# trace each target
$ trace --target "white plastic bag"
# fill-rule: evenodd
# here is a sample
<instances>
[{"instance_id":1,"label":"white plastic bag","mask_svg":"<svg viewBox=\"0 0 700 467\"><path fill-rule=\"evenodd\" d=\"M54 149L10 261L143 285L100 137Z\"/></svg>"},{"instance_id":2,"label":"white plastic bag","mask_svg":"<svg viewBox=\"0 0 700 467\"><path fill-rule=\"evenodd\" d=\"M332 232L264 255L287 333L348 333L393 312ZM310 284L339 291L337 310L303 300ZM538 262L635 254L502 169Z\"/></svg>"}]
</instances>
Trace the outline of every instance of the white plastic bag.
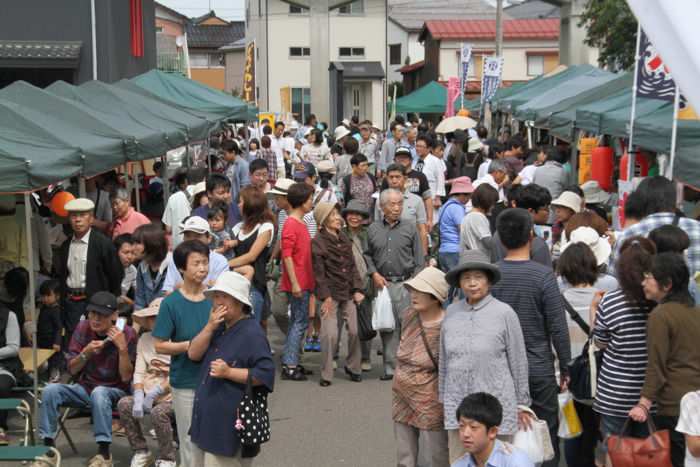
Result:
<instances>
[{"instance_id":1,"label":"white plastic bag","mask_svg":"<svg viewBox=\"0 0 700 467\"><path fill-rule=\"evenodd\" d=\"M395 327L395 322L391 300L391 298L387 287L385 285L379 292L372 305L372 327L375 331L386 332L393 331Z\"/></svg>"},{"instance_id":2,"label":"white plastic bag","mask_svg":"<svg viewBox=\"0 0 700 467\"><path fill-rule=\"evenodd\" d=\"M582 434L582 427L581 422L576 410L573 397L569 391L566 391L558 395L559 409L559 425L558 436L563 439L570 439L578 437Z\"/></svg>"},{"instance_id":3,"label":"white plastic bag","mask_svg":"<svg viewBox=\"0 0 700 467\"><path fill-rule=\"evenodd\" d=\"M516 432L513 441L513 445L526 452L531 461L537 465L554 458L554 451L548 427L546 422L538 419L534 412L529 408L522 406L518 406L518 410L523 410L529 412L532 416L531 423L532 427L527 431L520 429Z\"/></svg>"}]
</instances>

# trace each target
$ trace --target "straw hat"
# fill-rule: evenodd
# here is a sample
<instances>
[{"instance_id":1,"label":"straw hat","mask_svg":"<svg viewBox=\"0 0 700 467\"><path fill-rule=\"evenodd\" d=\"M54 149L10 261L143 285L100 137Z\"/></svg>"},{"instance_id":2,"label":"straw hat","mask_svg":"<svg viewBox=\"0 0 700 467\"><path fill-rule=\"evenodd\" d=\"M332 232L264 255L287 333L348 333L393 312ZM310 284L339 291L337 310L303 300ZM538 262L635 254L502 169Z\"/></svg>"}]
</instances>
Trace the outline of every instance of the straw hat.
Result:
<instances>
[{"instance_id":1,"label":"straw hat","mask_svg":"<svg viewBox=\"0 0 700 467\"><path fill-rule=\"evenodd\" d=\"M597 180L590 180L581 185L581 189L583 190L586 204L607 203L611 197L610 193L603 190Z\"/></svg>"},{"instance_id":2,"label":"straw hat","mask_svg":"<svg viewBox=\"0 0 700 467\"><path fill-rule=\"evenodd\" d=\"M325 221L334 209L338 209L340 212L340 205L336 203L321 202L316 205L313 211L313 215L317 226L320 228L323 226Z\"/></svg>"},{"instance_id":3,"label":"straw hat","mask_svg":"<svg viewBox=\"0 0 700 467\"><path fill-rule=\"evenodd\" d=\"M449 286L445 279L445 274L440 270L434 267L426 267L421 272L411 279L404 282L404 286L408 288L432 295L443 304L447 299Z\"/></svg>"},{"instance_id":4,"label":"straw hat","mask_svg":"<svg viewBox=\"0 0 700 467\"><path fill-rule=\"evenodd\" d=\"M470 194L474 192L474 188L469 177L464 176L456 178L452 182L452 187L449 194L450 196L458 194Z\"/></svg>"},{"instance_id":5,"label":"straw hat","mask_svg":"<svg viewBox=\"0 0 700 467\"><path fill-rule=\"evenodd\" d=\"M586 244L591 249L595 256L598 266L606 264L611 254L612 248L607 239L600 236L596 230L591 227L583 226L577 228L571 232L569 241L563 245L561 251L564 252L571 244L579 242Z\"/></svg>"},{"instance_id":6,"label":"straw hat","mask_svg":"<svg viewBox=\"0 0 700 467\"><path fill-rule=\"evenodd\" d=\"M281 178L276 180L274 187L267 194L276 195L287 196L288 190L295 182L293 180L285 178Z\"/></svg>"},{"instance_id":7,"label":"straw hat","mask_svg":"<svg viewBox=\"0 0 700 467\"><path fill-rule=\"evenodd\" d=\"M559 206L568 208L572 210L576 213L578 213L581 211L582 203L583 202L582 198L575 193L569 191L565 191L555 200L551 202L551 206Z\"/></svg>"},{"instance_id":8,"label":"straw hat","mask_svg":"<svg viewBox=\"0 0 700 467\"><path fill-rule=\"evenodd\" d=\"M467 250L460 258L460 263L449 271L446 276L447 282L454 287L459 287L459 280L462 272L470 270L479 270L484 272L489 276L491 285L493 285L499 281L501 277L499 268L490 262L486 255L481 250Z\"/></svg>"},{"instance_id":9,"label":"straw hat","mask_svg":"<svg viewBox=\"0 0 700 467\"><path fill-rule=\"evenodd\" d=\"M203 293L210 299L212 298L215 292L221 292L226 294L252 309L252 307L249 296L250 294L250 282L242 275L234 271L224 271L217 279L214 286Z\"/></svg>"},{"instance_id":10,"label":"straw hat","mask_svg":"<svg viewBox=\"0 0 700 467\"><path fill-rule=\"evenodd\" d=\"M158 315L161 304L164 298L162 297L158 297L151 302L148 307L137 310L132 313L132 317L137 318L145 318L154 317Z\"/></svg>"}]
</instances>

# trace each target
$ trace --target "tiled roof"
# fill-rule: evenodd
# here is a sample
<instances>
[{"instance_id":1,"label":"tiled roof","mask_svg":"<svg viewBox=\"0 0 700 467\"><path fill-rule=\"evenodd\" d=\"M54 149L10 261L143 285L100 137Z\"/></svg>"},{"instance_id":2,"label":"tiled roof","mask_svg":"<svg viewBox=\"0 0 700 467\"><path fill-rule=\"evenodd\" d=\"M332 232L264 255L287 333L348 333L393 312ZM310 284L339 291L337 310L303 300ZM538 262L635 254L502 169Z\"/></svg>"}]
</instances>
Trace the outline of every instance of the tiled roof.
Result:
<instances>
[{"instance_id":1,"label":"tiled roof","mask_svg":"<svg viewBox=\"0 0 700 467\"><path fill-rule=\"evenodd\" d=\"M425 38L428 30L434 39L452 39L461 40L465 39L478 40L495 39L496 27L496 20L430 20L425 23L421 36L421 40ZM559 38L559 19L519 19L517 20L504 20L503 25L503 32L504 40L547 39L555 40Z\"/></svg>"},{"instance_id":2,"label":"tiled roof","mask_svg":"<svg viewBox=\"0 0 700 467\"><path fill-rule=\"evenodd\" d=\"M67 60L79 60L82 43L81 41L16 41L0 40L0 59L39 59L44 60L48 59Z\"/></svg>"},{"instance_id":3,"label":"tiled roof","mask_svg":"<svg viewBox=\"0 0 700 467\"><path fill-rule=\"evenodd\" d=\"M425 21L433 19L489 19L495 17L495 8L484 0L389 0L388 4L389 8L388 13L389 18L407 31L420 31Z\"/></svg>"},{"instance_id":4,"label":"tiled roof","mask_svg":"<svg viewBox=\"0 0 700 467\"><path fill-rule=\"evenodd\" d=\"M188 46L192 48L219 48L245 37L245 23L242 21L234 21L227 25L201 25L188 22L185 27L188 41Z\"/></svg>"},{"instance_id":5,"label":"tiled roof","mask_svg":"<svg viewBox=\"0 0 700 467\"><path fill-rule=\"evenodd\" d=\"M423 68L425 64L424 60L416 62L415 63L406 65L398 69L397 71L404 74L407 73Z\"/></svg>"}]
</instances>

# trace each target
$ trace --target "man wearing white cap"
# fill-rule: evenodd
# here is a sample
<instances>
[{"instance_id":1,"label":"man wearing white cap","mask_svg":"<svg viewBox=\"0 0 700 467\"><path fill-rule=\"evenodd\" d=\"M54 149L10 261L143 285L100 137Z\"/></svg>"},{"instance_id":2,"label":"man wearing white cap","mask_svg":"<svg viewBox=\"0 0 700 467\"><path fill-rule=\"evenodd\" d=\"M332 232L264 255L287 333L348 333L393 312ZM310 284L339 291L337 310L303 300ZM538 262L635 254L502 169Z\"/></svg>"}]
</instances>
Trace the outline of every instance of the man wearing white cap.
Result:
<instances>
[{"instance_id":1,"label":"man wearing white cap","mask_svg":"<svg viewBox=\"0 0 700 467\"><path fill-rule=\"evenodd\" d=\"M208 221L198 216L191 216L184 221L179 227L183 237L183 241L192 240L198 240L208 247L210 242L211 233ZM220 274L225 271L229 270L228 263L226 257L214 251L209 251L209 270L206 278L204 284L208 286L214 283ZM183 281L182 277L177 268L169 267L167 273L165 280L163 284L163 292L167 294L173 291L181 285Z\"/></svg>"},{"instance_id":2,"label":"man wearing white cap","mask_svg":"<svg viewBox=\"0 0 700 467\"><path fill-rule=\"evenodd\" d=\"M64 208L69 214L69 220L73 233L60 247L56 259L55 268L62 287L64 325L66 330L66 339L70 339L71 334L84 314L88 299L98 291L108 291L118 297L121 293L121 287L124 271L112 242L103 234L92 227L95 205L90 199L78 198L67 202Z\"/></svg>"}]
</instances>

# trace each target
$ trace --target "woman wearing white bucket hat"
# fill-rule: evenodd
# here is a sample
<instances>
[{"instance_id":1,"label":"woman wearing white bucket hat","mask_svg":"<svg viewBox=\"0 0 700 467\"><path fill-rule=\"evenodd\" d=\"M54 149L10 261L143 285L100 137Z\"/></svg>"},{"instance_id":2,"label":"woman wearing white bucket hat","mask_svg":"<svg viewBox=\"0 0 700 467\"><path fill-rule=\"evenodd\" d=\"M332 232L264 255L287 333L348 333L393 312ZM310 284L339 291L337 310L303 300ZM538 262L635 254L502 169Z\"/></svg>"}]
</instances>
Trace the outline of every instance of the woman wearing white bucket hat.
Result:
<instances>
[{"instance_id":1,"label":"woman wearing white bucket hat","mask_svg":"<svg viewBox=\"0 0 700 467\"><path fill-rule=\"evenodd\" d=\"M192 442L205 452L203 466L251 466L253 458L259 453L260 445L242 445L236 426L237 410L246 390L246 384L250 376L255 391L272 392L274 381L274 364L272 360L269 344L262 328L251 316L250 281L232 270L221 274L213 287L205 292L213 304L209 320L202 331L192 340L187 354L194 361L201 361L200 382L195 394L190 435Z\"/></svg>"}]
</instances>

